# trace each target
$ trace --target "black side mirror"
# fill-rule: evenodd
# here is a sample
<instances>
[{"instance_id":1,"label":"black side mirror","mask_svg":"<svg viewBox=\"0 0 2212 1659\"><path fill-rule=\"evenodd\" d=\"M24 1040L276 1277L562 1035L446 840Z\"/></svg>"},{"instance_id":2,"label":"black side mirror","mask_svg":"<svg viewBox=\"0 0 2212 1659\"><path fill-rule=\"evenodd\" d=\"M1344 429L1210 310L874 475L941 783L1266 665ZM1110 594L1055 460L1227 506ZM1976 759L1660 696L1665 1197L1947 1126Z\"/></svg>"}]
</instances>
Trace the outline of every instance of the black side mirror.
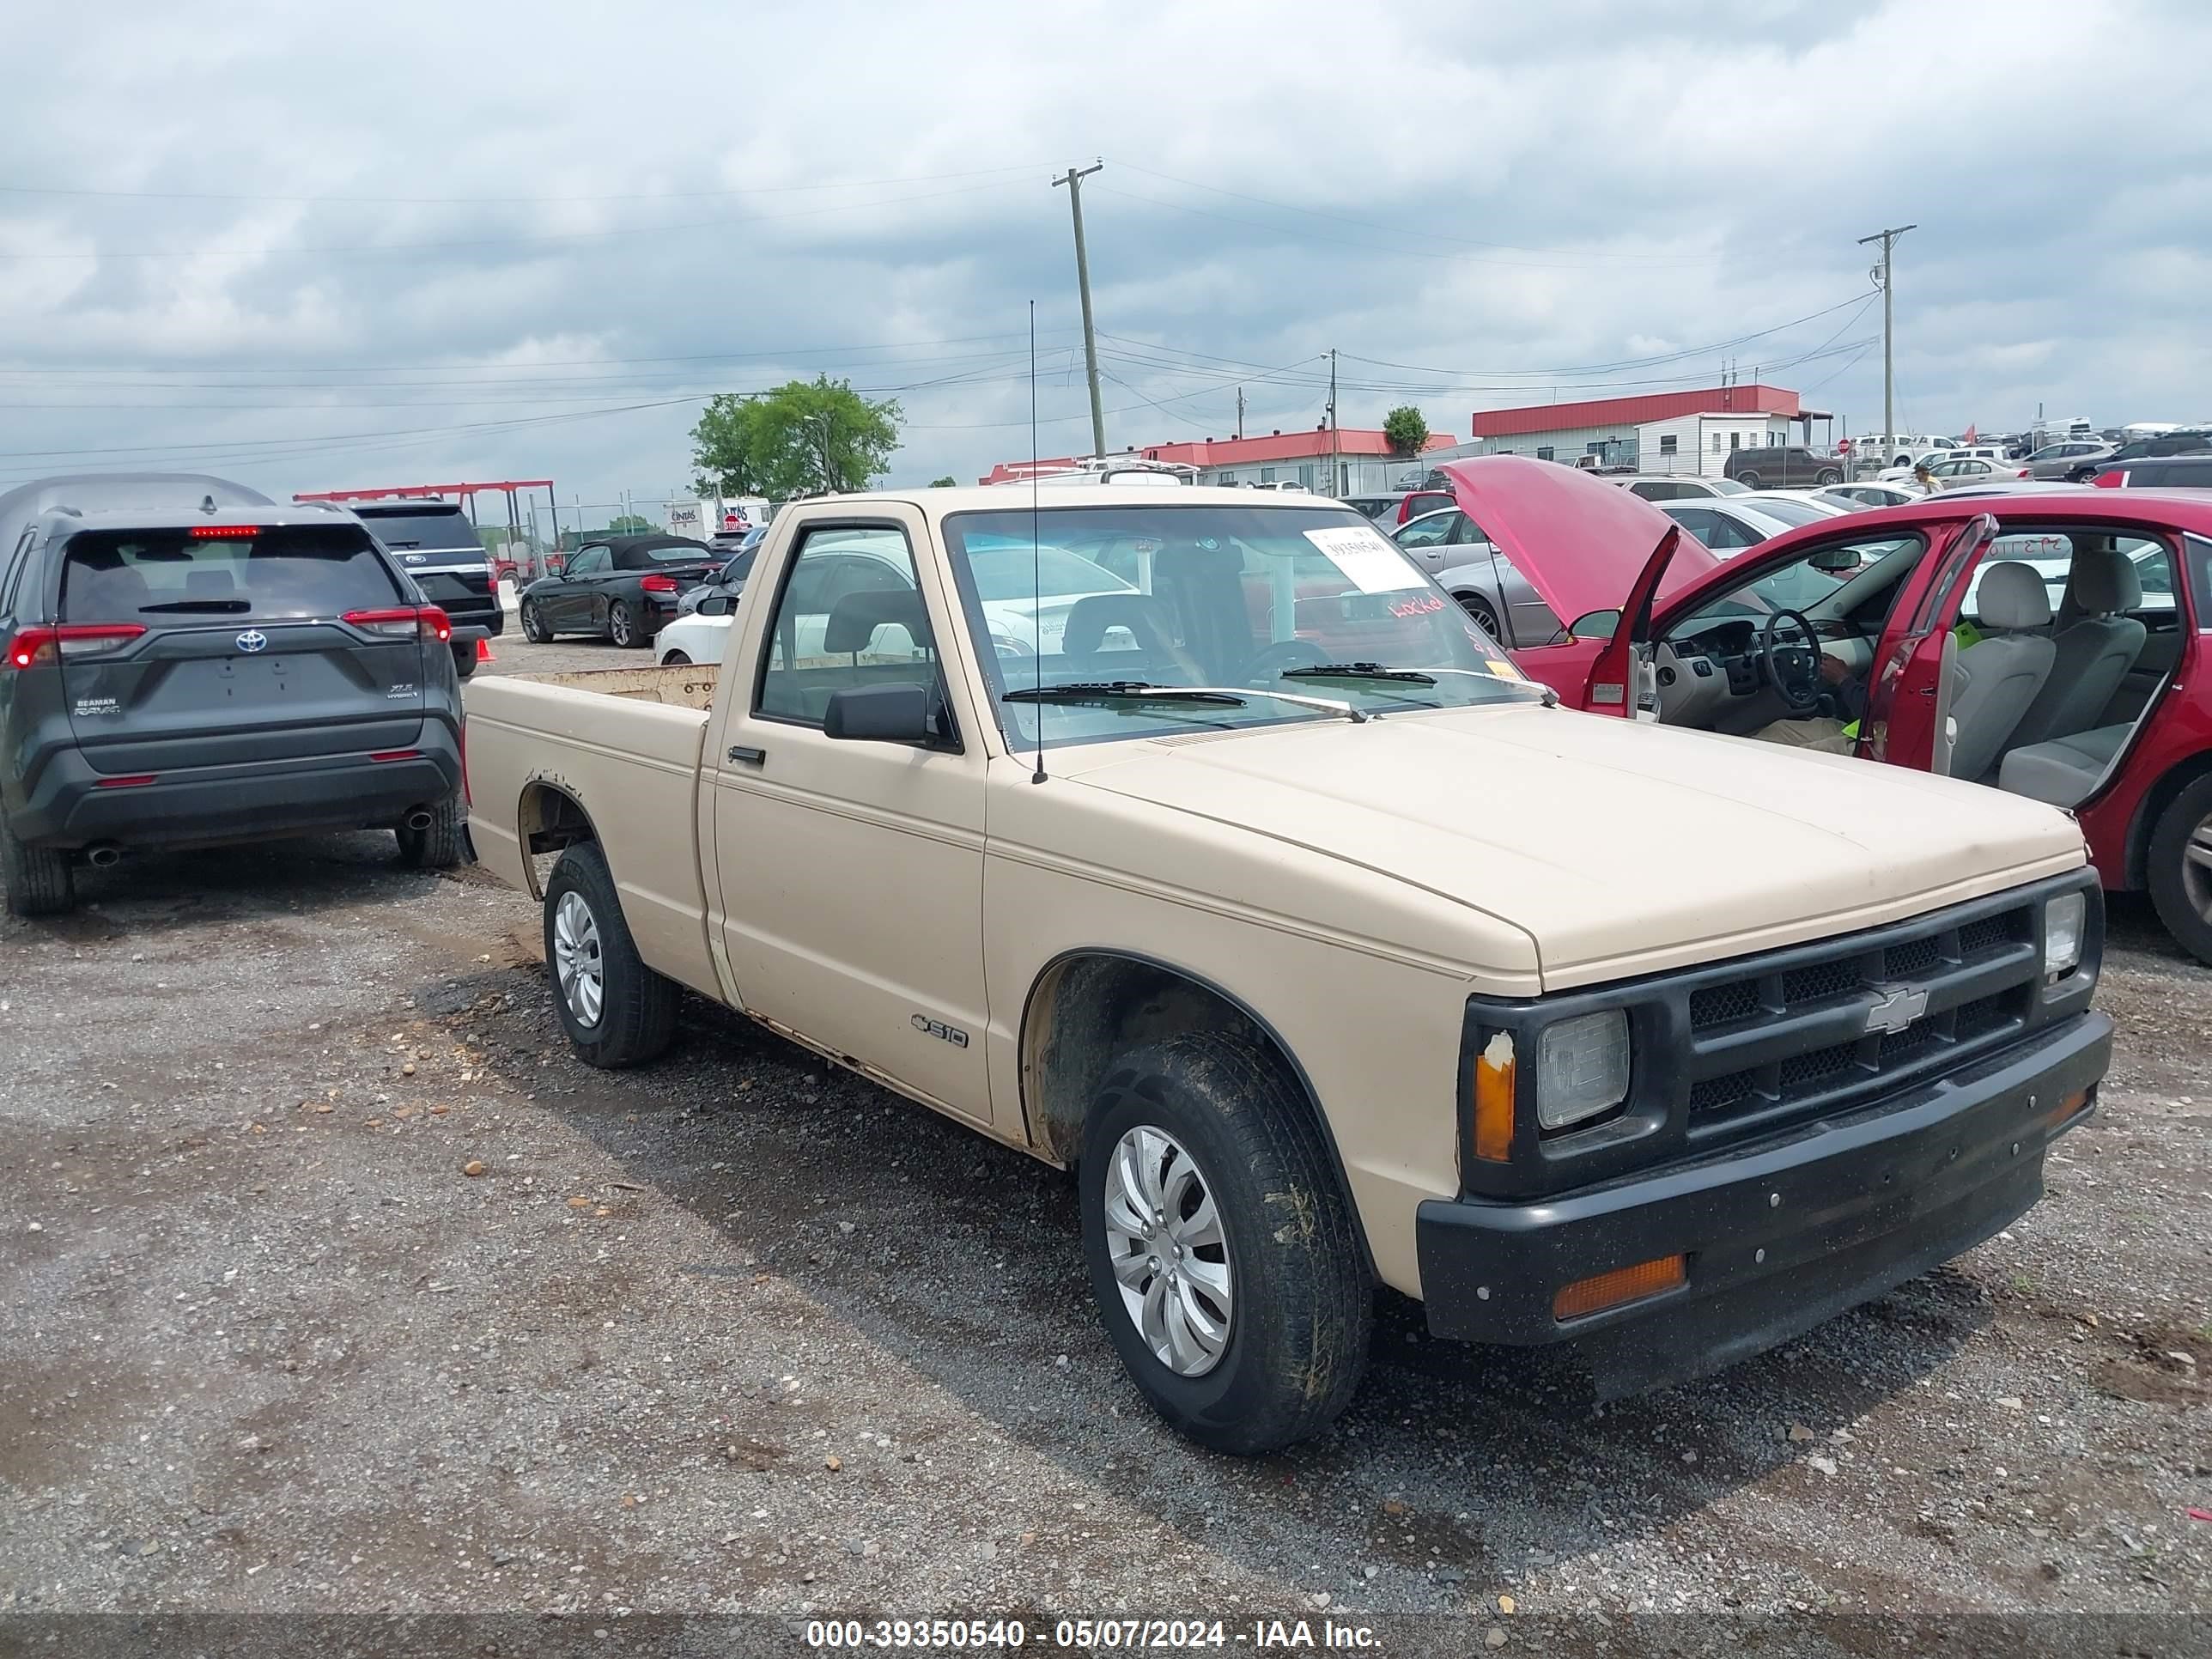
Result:
<instances>
[{"instance_id":1,"label":"black side mirror","mask_svg":"<svg viewBox=\"0 0 2212 1659\"><path fill-rule=\"evenodd\" d=\"M731 597L726 594L714 594L702 599L696 608L697 614L710 616L722 616L730 614L732 609L732 602Z\"/></svg>"},{"instance_id":2,"label":"black side mirror","mask_svg":"<svg viewBox=\"0 0 2212 1659\"><path fill-rule=\"evenodd\" d=\"M846 688L833 693L824 714L823 733L831 739L936 745L945 743L934 713L937 698L934 688L918 684L901 682L872 686Z\"/></svg>"},{"instance_id":3,"label":"black side mirror","mask_svg":"<svg viewBox=\"0 0 2212 1659\"><path fill-rule=\"evenodd\" d=\"M1609 641L1620 627L1623 614L1618 608L1589 612L1574 620L1568 630L1571 637L1577 641Z\"/></svg>"}]
</instances>

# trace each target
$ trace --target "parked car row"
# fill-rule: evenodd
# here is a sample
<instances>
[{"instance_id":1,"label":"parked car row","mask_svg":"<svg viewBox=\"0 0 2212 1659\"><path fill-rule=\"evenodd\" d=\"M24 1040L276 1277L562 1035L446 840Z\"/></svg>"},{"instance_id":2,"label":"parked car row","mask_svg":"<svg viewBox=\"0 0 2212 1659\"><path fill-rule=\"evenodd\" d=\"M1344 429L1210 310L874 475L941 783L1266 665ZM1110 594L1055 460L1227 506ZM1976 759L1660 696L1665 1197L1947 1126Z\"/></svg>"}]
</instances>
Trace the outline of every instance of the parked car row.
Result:
<instances>
[{"instance_id":1,"label":"parked car row","mask_svg":"<svg viewBox=\"0 0 2212 1659\"><path fill-rule=\"evenodd\" d=\"M404 861L419 867L447 867L465 858L456 630L449 612L425 595L425 577L477 595L472 574L441 548L411 569L370 531L374 523L406 547L421 545L392 520L319 502L281 506L243 486L204 476L145 473L47 478L0 495L0 872L9 910L18 915L54 915L73 905L77 867L109 866L133 850L250 842L336 829L391 828Z\"/></svg>"}]
</instances>

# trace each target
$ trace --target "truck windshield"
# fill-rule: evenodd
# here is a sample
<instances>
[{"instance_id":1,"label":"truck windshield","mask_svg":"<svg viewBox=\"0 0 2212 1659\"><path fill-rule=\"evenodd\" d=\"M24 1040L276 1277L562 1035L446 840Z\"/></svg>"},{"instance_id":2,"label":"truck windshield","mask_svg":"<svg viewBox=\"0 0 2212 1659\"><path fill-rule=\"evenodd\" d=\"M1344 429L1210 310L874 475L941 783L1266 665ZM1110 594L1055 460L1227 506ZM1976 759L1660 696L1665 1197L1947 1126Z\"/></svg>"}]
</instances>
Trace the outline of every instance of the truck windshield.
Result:
<instances>
[{"instance_id":1,"label":"truck windshield","mask_svg":"<svg viewBox=\"0 0 2212 1659\"><path fill-rule=\"evenodd\" d=\"M1075 702L1038 698L1039 687L1098 686L1241 690L1332 700L1368 714L1539 699L1543 695L1418 566L1363 518L1334 504L1291 502L1280 507L1137 504L1049 508L1036 515L1035 550L1029 509L954 514L944 526L952 570L1009 743L1018 749L1105 741L1194 729L1252 726L1335 718L1328 711L1271 695L1233 702L1115 696Z\"/></svg>"},{"instance_id":2,"label":"truck windshield","mask_svg":"<svg viewBox=\"0 0 2212 1659\"><path fill-rule=\"evenodd\" d=\"M381 608L413 601L398 586L364 530L357 525L327 525L252 527L228 526L150 531L83 532L70 538L64 555L61 621L204 624L209 617L272 618L339 616L350 610Z\"/></svg>"}]
</instances>

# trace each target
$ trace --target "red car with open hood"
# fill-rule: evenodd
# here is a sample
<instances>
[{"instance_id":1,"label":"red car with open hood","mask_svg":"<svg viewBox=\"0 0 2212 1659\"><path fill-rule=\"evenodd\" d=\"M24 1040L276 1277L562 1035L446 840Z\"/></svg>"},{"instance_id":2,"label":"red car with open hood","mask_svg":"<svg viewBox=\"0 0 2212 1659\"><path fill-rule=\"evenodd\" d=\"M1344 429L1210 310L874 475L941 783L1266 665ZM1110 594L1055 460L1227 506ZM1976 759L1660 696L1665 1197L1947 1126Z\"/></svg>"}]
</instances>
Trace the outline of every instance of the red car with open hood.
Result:
<instances>
[{"instance_id":1,"label":"red car with open hood","mask_svg":"<svg viewBox=\"0 0 2212 1659\"><path fill-rule=\"evenodd\" d=\"M1972 781L2072 811L2107 890L2148 890L2163 923L2193 955L2212 963L2212 680L2205 677L2205 628L2212 625L2212 495L2148 490L2051 491L1956 500L1943 496L1822 520L1723 560L1629 493L1554 464L1501 456L1447 464L1458 503L1567 626L1547 641L1507 641L1516 662L1577 708L1746 738L1762 738ZM1851 825L1836 825L1838 857L1850 856Z\"/></svg>"}]
</instances>

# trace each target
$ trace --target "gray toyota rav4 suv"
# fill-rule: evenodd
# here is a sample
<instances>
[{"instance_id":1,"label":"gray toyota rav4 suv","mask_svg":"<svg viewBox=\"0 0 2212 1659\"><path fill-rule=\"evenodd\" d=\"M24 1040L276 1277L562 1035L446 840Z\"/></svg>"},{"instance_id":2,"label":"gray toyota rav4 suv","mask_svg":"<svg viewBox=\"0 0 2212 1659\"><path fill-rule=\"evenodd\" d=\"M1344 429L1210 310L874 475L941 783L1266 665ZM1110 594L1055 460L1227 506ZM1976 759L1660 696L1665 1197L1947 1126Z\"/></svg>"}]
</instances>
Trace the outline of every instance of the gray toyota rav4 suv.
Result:
<instances>
[{"instance_id":1,"label":"gray toyota rav4 suv","mask_svg":"<svg viewBox=\"0 0 2212 1659\"><path fill-rule=\"evenodd\" d=\"M391 827L406 863L445 867L465 857L460 696L451 647L452 625L353 515L320 506L283 507L226 481L182 474L44 479L0 495L0 882L16 915L58 913L73 903L76 865L106 866L131 848L247 842L333 830Z\"/></svg>"}]
</instances>

